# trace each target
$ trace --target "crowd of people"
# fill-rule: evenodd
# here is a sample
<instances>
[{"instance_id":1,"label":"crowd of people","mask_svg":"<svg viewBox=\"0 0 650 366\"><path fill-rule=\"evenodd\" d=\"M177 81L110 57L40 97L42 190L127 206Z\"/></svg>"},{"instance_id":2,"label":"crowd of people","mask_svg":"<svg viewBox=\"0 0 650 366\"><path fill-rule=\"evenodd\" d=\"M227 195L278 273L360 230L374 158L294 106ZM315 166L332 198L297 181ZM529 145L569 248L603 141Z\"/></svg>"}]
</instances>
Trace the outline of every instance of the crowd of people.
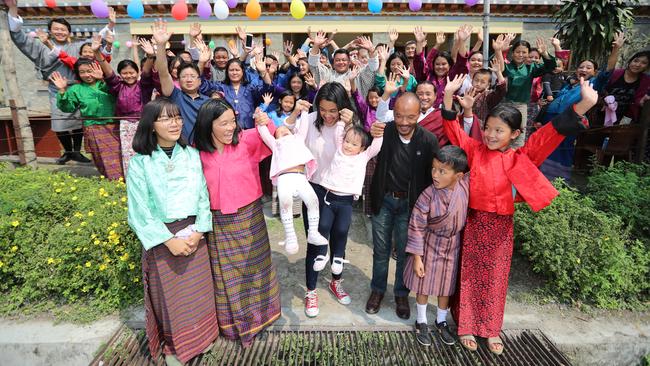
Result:
<instances>
[{"instance_id":1,"label":"crowd of people","mask_svg":"<svg viewBox=\"0 0 650 366\"><path fill-rule=\"evenodd\" d=\"M295 51L291 42L283 44L285 62L259 44L248 44L245 29L234 30L242 44L210 49L203 38L200 24L191 25L187 50L174 55L167 48L171 35L164 20L154 21L151 38L136 42L145 57L119 61L115 70L110 61L115 19L112 11L107 28L87 42L70 42L70 24L63 18L51 19L46 33L34 38L26 35L14 1L8 0L11 38L50 83L52 126L65 150L59 161L90 161L81 154L81 140L100 173L109 179L127 178L128 221L143 245L142 263L147 335L152 355L164 354L167 364L182 364L210 348L218 334L250 346L256 335L281 316L280 291L262 208L263 184L271 181L277 196L287 256L298 253L300 243L306 241L304 309L308 317L319 316L318 276L329 264L332 278L327 288L342 305L352 302L342 283L345 264L359 260L345 256L354 202L361 198L372 223L372 276L365 312L377 314L387 290L391 252L396 256L394 279L395 313L402 319L410 319L409 293L416 294L415 338L424 346L432 343L427 311L429 296L437 297L436 319L431 328L450 346L458 340L468 350L477 350L477 337L486 338L490 351L499 355L504 349L501 334L512 251L514 202L524 201L535 211L546 208L558 193L544 176L568 176L572 162L573 138L590 125L585 116L601 97L612 97L618 106L609 124L638 121L640 107L648 101L650 51L635 53L623 70L615 68L624 35L615 36L608 64L599 69L594 60L581 60L575 73L567 76L568 54L557 40L536 39L535 47L511 34L500 35L491 41L493 56L487 69L480 49L482 40L468 50L472 27L463 25L454 34L451 50L445 50L446 34L436 34L434 45L427 50L427 34L417 26L402 52L395 45L398 33L389 30L389 44L375 44L369 37L359 37L339 48L332 33L308 31L304 44ZM302 198L305 240L294 230L295 197ZM455 333L448 327L449 318L458 326Z\"/></svg>"}]
</instances>

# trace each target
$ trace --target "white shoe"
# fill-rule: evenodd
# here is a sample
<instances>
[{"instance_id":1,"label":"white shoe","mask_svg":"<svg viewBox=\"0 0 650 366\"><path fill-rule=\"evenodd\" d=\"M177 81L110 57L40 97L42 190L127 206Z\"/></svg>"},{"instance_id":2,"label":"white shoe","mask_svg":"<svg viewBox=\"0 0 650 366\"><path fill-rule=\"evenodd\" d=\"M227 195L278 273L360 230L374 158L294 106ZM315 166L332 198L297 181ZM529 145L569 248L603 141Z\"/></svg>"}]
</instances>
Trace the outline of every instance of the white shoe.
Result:
<instances>
[{"instance_id":1,"label":"white shoe","mask_svg":"<svg viewBox=\"0 0 650 366\"><path fill-rule=\"evenodd\" d=\"M313 266L313 270L317 272L319 272L324 269L329 260L329 256L330 255L327 254L323 255L319 255L315 258Z\"/></svg>"},{"instance_id":2,"label":"white shoe","mask_svg":"<svg viewBox=\"0 0 650 366\"><path fill-rule=\"evenodd\" d=\"M319 246L328 245L329 243L328 239L327 239L321 235L318 231L312 231L310 230L308 234L307 241L308 243Z\"/></svg>"},{"instance_id":3,"label":"white shoe","mask_svg":"<svg viewBox=\"0 0 650 366\"><path fill-rule=\"evenodd\" d=\"M331 270L332 274L337 275L341 273L342 273L344 263L349 263L349 261L344 259L340 257L335 256L331 265Z\"/></svg>"},{"instance_id":4,"label":"white shoe","mask_svg":"<svg viewBox=\"0 0 650 366\"><path fill-rule=\"evenodd\" d=\"M305 312L306 316L311 318L315 317L319 314L318 297L315 289L311 291L307 291L305 295Z\"/></svg>"},{"instance_id":5,"label":"white shoe","mask_svg":"<svg viewBox=\"0 0 650 366\"><path fill-rule=\"evenodd\" d=\"M165 364L168 366L183 366L184 364L174 355L165 355Z\"/></svg>"},{"instance_id":6,"label":"white shoe","mask_svg":"<svg viewBox=\"0 0 650 366\"><path fill-rule=\"evenodd\" d=\"M292 255L297 253L299 249L299 247L297 237L293 236L291 237L287 237L284 243L285 250L287 254Z\"/></svg>"}]
</instances>

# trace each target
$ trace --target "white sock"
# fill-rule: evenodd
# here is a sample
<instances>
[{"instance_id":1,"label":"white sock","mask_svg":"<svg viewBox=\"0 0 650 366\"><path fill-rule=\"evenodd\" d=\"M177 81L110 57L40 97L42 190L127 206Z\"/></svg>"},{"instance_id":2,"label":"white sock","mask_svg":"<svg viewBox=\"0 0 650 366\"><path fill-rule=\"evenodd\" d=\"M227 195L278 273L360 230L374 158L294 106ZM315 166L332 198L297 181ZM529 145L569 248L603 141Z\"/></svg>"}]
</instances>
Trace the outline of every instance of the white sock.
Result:
<instances>
[{"instance_id":1,"label":"white sock","mask_svg":"<svg viewBox=\"0 0 650 366\"><path fill-rule=\"evenodd\" d=\"M449 310L450 309L445 309L437 308L437 323L441 323L444 321L446 321L446 317Z\"/></svg>"},{"instance_id":2,"label":"white sock","mask_svg":"<svg viewBox=\"0 0 650 366\"><path fill-rule=\"evenodd\" d=\"M423 324L421 323L427 324L427 317L426 313L427 309L427 304L420 304L416 303L417 313L417 323Z\"/></svg>"}]
</instances>

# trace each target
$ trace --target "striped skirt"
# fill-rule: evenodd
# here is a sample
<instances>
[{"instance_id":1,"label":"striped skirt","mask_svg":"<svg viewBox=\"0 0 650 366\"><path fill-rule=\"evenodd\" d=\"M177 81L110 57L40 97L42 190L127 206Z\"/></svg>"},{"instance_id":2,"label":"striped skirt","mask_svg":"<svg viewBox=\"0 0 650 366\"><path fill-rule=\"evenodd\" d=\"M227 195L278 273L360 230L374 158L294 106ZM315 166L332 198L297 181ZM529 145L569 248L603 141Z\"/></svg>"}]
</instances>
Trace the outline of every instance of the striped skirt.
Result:
<instances>
[{"instance_id":1,"label":"striped skirt","mask_svg":"<svg viewBox=\"0 0 650 366\"><path fill-rule=\"evenodd\" d=\"M374 157L368 161L366 167L366 172L362 191L363 201L363 209L364 213L368 216L372 216L371 196L370 192L372 180L377 163L377 159L378 158Z\"/></svg>"},{"instance_id":2,"label":"striped skirt","mask_svg":"<svg viewBox=\"0 0 650 366\"><path fill-rule=\"evenodd\" d=\"M89 125L83 127L84 135L84 147L86 151L92 155L93 161L100 174L111 180L116 180L123 176L123 171L121 163L120 140L120 135L119 124L115 123L111 123L103 125Z\"/></svg>"},{"instance_id":3,"label":"striped skirt","mask_svg":"<svg viewBox=\"0 0 650 366\"><path fill-rule=\"evenodd\" d=\"M161 350L165 354L173 354L182 362L187 362L204 351L218 337L218 328L214 298L214 290L207 244L203 238L194 253L188 256L174 256L163 243L147 251L143 251L142 260L146 330L150 352L156 360ZM174 233L194 223L194 216L183 220L166 224L168 229Z\"/></svg>"},{"instance_id":4,"label":"striped skirt","mask_svg":"<svg viewBox=\"0 0 650 366\"><path fill-rule=\"evenodd\" d=\"M128 168L128 164L131 158L136 154L132 146L133 139L135 135L139 121L137 120L120 120L120 135L121 153L124 176L128 175L127 174Z\"/></svg>"},{"instance_id":5,"label":"striped skirt","mask_svg":"<svg viewBox=\"0 0 650 366\"><path fill-rule=\"evenodd\" d=\"M276 272L271 260L271 252L261 201L257 200L239 209L236 214L224 214L219 211L213 211L213 232L208 235L208 245L214 279L217 313L220 331L223 336L230 339L239 339L244 346L250 346L257 334L280 317L280 293Z\"/></svg>"}]
</instances>

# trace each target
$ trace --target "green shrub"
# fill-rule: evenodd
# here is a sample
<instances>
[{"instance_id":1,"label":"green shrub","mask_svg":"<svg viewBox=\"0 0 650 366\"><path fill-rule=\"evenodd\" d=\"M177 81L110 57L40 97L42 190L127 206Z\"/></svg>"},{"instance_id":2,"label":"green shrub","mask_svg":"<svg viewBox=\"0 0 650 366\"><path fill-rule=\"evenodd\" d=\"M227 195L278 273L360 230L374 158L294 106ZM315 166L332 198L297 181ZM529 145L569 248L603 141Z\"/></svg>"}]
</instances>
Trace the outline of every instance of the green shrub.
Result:
<instances>
[{"instance_id":1,"label":"green shrub","mask_svg":"<svg viewBox=\"0 0 650 366\"><path fill-rule=\"evenodd\" d=\"M515 216L515 226L516 239L521 245L521 250L532 262L534 271L542 274L546 277L548 291L562 301L588 303L603 308L613 308L628 307L644 301L650 287L648 279L648 266L650 262L650 254L639 240L630 240L618 216L600 211L596 207L594 201L559 182L555 183L561 193L550 206L537 213L533 213L525 204L518 204Z\"/></svg>"},{"instance_id":2,"label":"green shrub","mask_svg":"<svg viewBox=\"0 0 650 366\"><path fill-rule=\"evenodd\" d=\"M100 178L81 178L62 173L53 173L42 170L19 169L12 171L0 169L0 283L0 314L15 314L31 306L48 303L54 307L79 304L91 305L97 314L110 312L138 301L142 296L140 261L141 245L126 222L126 196L124 183L108 181Z\"/></svg>"},{"instance_id":3,"label":"green shrub","mask_svg":"<svg viewBox=\"0 0 650 366\"><path fill-rule=\"evenodd\" d=\"M650 165L646 164L641 165L622 162L618 162L612 167L597 166L588 180L587 193L594 201L598 209L619 216L625 225L629 226L631 237L642 240L650 251Z\"/></svg>"}]
</instances>

